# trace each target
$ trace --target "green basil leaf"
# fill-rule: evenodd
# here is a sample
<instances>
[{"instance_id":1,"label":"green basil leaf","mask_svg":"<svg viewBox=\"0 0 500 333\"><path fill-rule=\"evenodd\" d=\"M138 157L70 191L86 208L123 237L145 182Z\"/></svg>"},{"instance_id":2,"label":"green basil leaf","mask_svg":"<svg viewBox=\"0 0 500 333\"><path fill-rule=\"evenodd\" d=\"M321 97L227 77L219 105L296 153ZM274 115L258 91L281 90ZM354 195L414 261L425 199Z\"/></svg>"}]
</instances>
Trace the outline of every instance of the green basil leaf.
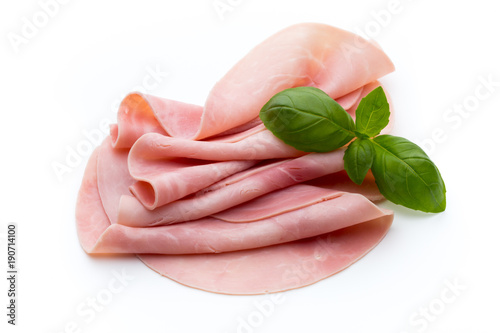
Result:
<instances>
[{"instance_id":1,"label":"green basil leaf","mask_svg":"<svg viewBox=\"0 0 500 333\"><path fill-rule=\"evenodd\" d=\"M313 87L297 87L284 90L273 96L261 109L260 116L265 126L279 139L299 150L307 152L329 152L341 147L347 143L355 137L354 131L355 127L353 119L340 105L321 90Z\"/></svg>"},{"instance_id":2,"label":"green basil leaf","mask_svg":"<svg viewBox=\"0 0 500 333\"><path fill-rule=\"evenodd\" d=\"M383 88L379 86L372 91L361 100L356 110L356 130L361 133L366 135L369 137L373 137L379 134L381 130L388 125L390 112L389 105L385 94Z\"/></svg>"},{"instance_id":3,"label":"green basil leaf","mask_svg":"<svg viewBox=\"0 0 500 333\"><path fill-rule=\"evenodd\" d=\"M381 135L372 139L373 146L375 150L375 154L372 169L375 180L381 193L388 199L393 202L409 208L426 212L441 212L445 210L446 206L446 190L444 182L437 167L429 158L422 149L415 144L403 138L389 135Z\"/></svg>"},{"instance_id":4,"label":"green basil leaf","mask_svg":"<svg viewBox=\"0 0 500 333\"><path fill-rule=\"evenodd\" d=\"M357 137L361 139L368 139L371 138L367 135L356 130L354 132Z\"/></svg>"},{"instance_id":5,"label":"green basil leaf","mask_svg":"<svg viewBox=\"0 0 500 333\"><path fill-rule=\"evenodd\" d=\"M344 155L344 168L352 181L359 185L362 183L368 171L371 167L373 162L374 156L374 149L372 144L370 140L364 139L357 139L350 143Z\"/></svg>"}]
</instances>

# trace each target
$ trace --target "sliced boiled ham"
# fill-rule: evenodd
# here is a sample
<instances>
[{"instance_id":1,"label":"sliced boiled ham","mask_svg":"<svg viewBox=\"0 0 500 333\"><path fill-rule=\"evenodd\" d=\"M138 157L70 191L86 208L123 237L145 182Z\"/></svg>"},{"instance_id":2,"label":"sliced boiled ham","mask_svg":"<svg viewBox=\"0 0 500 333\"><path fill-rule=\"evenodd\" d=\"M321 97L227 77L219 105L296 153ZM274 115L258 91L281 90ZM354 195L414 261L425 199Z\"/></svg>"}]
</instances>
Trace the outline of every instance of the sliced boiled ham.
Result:
<instances>
[{"instance_id":1,"label":"sliced boiled ham","mask_svg":"<svg viewBox=\"0 0 500 333\"><path fill-rule=\"evenodd\" d=\"M138 256L146 265L160 274L187 286L217 293L237 295L250 295L280 292L310 285L339 272L351 265L373 249L385 236L392 222L392 215L387 215L377 219L338 230L327 234L292 242L256 249L215 254L179 255L166 255L142 254Z\"/></svg>"},{"instance_id":2,"label":"sliced boiled ham","mask_svg":"<svg viewBox=\"0 0 500 333\"><path fill-rule=\"evenodd\" d=\"M117 124L112 126L110 134L89 159L78 197L76 212L77 232L83 249L89 254L124 253L136 254L147 265L159 273L188 286L218 293L237 294L257 294L282 291L309 285L346 268L376 246L389 230L393 217L393 212L378 207L373 202L383 199L370 173L362 185L353 184L343 170L343 149L328 153L305 153L286 145L266 129L258 117L261 107L275 94L284 89L299 86L318 87L337 100L352 116L360 100L381 83L376 80L394 69L392 62L376 44L367 43L355 52L345 52L345 45L356 45L359 37L349 32L322 24L307 23L295 25L278 32L253 49L214 86L203 106L137 93L129 94L120 105ZM295 272L307 270L306 276Z\"/></svg>"},{"instance_id":3,"label":"sliced boiled ham","mask_svg":"<svg viewBox=\"0 0 500 333\"><path fill-rule=\"evenodd\" d=\"M316 198L320 202L313 201L308 204L295 202L296 206L288 206L288 211L278 214L266 211L271 217L255 217L253 214L250 220L239 211L228 214L222 215L227 221L211 217L204 218L179 224L145 228L133 228L115 224L106 229L90 252L95 253L144 253L177 254L220 253L263 247L316 236L393 214L379 209L367 199L359 194L342 193ZM239 223L232 223L231 219L235 214Z\"/></svg>"},{"instance_id":4,"label":"sliced boiled ham","mask_svg":"<svg viewBox=\"0 0 500 333\"><path fill-rule=\"evenodd\" d=\"M120 199L118 223L131 226L155 226L193 220L222 211L236 205L253 199L275 190L326 175L338 172L343 170L343 149L325 154L309 154L299 158L281 161L237 173L220 181L202 190L190 197L181 199L153 210L149 210L147 206L141 204L138 199L130 196L125 196Z\"/></svg>"},{"instance_id":5,"label":"sliced boiled ham","mask_svg":"<svg viewBox=\"0 0 500 333\"><path fill-rule=\"evenodd\" d=\"M134 93L126 97L119 109L118 126L111 129L115 147L128 147L142 134L153 131L166 133L171 136L193 139L201 139L209 137L246 123L256 118L262 106L275 94L287 88L302 86L314 86L324 91L334 99L338 99L393 71L394 65L387 56L377 45L367 42L355 52L347 52L346 47L359 45L359 36L341 29L322 24L310 23L290 26L275 34L254 48L243 58L214 86L207 99L204 108L197 106L147 95Z\"/></svg>"},{"instance_id":6,"label":"sliced boiled ham","mask_svg":"<svg viewBox=\"0 0 500 333\"><path fill-rule=\"evenodd\" d=\"M342 270L359 259L377 245L389 230L393 217L392 212L378 208L362 195L332 191L308 185L297 185L284 190L292 195L284 205L262 205L251 202L241 209L247 212L245 221L238 220L242 214L235 214L236 207L220 216L227 221L213 219L188 223L188 227L182 231L182 224L164 227L142 228L130 228L110 223L99 197L97 170L98 155L103 152L97 149L88 163L77 203L77 224L82 247L89 253L154 253L173 252L177 255L161 254L140 254L139 258L147 265L159 273L188 286L218 293L235 294L258 294L281 291L309 285ZM281 200L278 191L268 201ZM294 201L302 207L294 207ZM157 232L153 229L164 229ZM216 253L224 250L228 252Z\"/></svg>"},{"instance_id":7,"label":"sliced boiled ham","mask_svg":"<svg viewBox=\"0 0 500 333\"><path fill-rule=\"evenodd\" d=\"M155 133L147 133L140 137L131 148L129 156L129 165L130 173L138 181L130 187L135 196L146 209L151 210L181 198L188 194L195 193L216 181L253 165L256 160L297 157L307 154L297 150L281 141L268 130L258 125L241 132L218 137L213 140L192 140L172 137ZM344 102L352 108L356 108L362 98L381 84L377 81L369 83L347 96ZM216 171L213 177L205 176L200 180L200 175L206 175L209 169ZM222 161L214 164L202 161ZM309 180L319 176L311 174ZM164 212L159 212L155 215L167 213L168 209ZM386 128L392 127L392 122ZM389 131L384 129L383 133ZM342 162L340 157L338 161Z\"/></svg>"}]
</instances>

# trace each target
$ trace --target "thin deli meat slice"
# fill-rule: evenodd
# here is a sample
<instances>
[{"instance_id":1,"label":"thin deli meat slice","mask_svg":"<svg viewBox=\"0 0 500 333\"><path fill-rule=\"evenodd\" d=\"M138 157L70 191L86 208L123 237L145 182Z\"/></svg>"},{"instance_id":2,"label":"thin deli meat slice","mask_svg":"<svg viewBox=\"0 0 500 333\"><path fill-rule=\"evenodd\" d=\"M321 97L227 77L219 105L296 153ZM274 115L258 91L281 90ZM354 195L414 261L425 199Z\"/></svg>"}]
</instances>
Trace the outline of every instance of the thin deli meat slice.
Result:
<instances>
[{"instance_id":1,"label":"thin deli meat slice","mask_svg":"<svg viewBox=\"0 0 500 333\"><path fill-rule=\"evenodd\" d=\"M193 193L227 177L255 165L258 161L237 161L211 162L189 159L174 159L176 160L158 161L155 163L148 163L139 168L134 165L129 167L131 175L139 181L130 186L130 190L146 208L151 210L184 197L189 194Z\"/></svg>"},{"instance_id":2,"label":"thin deli meat slice","mask_svg":"<svg viewBox=\"0 0 500 333\"><path fill-rule=\"evenodd\" d=\"M361 194L371 201L374 202L379 202L385 199L384 197L380 192L374 178L374 177L370 170L365 177L362 184L358 185L351 181L345 170L329 174L303 183L305 184L333 190L344 192L357 193Z\"/></svg>"},{"instance_id":3,"label":"thin deli meat slice","mask_svg":"<svg viewBox=\"0 0 500 333\"><path fill-rule=\"evenodd\" d=\"M337 273L351 265L372 250L386 235L392 223L393 215L386 215L379 218L329 233L292 242L256 249L215 254L171 255L139 254L138 256L146 265L160 274L189 287L217 293L237 295L253 295L280 292L310 285Z\"/></svg>"},{"instance_id":4,"label":"thin deli meat slice","mask_svg":"<svg viewBox=\"0 0 500 333\"><path fill-rule=\"evenodd\" d=\"M294 201L294 205L301 209L296 209L293 205L287 204L287 211L254 220L256 215L252 215L253 222L240 223L247 220L244 213L236 214L244 217L236 222L226 221L216 218L208 217L193 221L164 226L141 228L136 228L115 224L111 225L101 236L91 251L93 253L144 253L177 254L216 253L235 251L263 247L315 236L381 217L392 213L378 208L362 195L350 193L340 193L321 189L320 193L312 192L320 197L310 200L310 204L305 207L303 202ZM330 194L324 195L324 190Z\"/></svg>"},{"instance_id":5,"label":"thin deli meat slice","mask_svg":"<svg viewBox=\"0 0 500 333\"><path fill-rule=\"evenodd\" d=\"M97 156L96 164L97 172L97 186L99 191L99 195L106 213L111 223L116 223L118 217L119 197L125 193L130 193L129 188L135 181L130 175L127 164L128 154L128 149L118 149L112 147L109 135L103 142L99 148L99 152Z\"/></svg>"},{"instance_id":6,"label":"thin deli meat slice","mask_svg":"<svg viewBox=\"0 0 500 333\"><path fill-rule=\"evenodd\" d=\"M138 181L130 187L137 200L149 211L203 189L216 181L253 166L256 160L279 158L299 157L305 154L282 142L266 129L253 130L253 132L237 137L230 135L231 139L222 137L213 141L197 141L181 138L176 138L156 133L145 134L135 142L129 153L129 165L130 173ZM345 103L353 108L357 107L359 101L371 91L380 85L379 81L374 81L346 96ZM172 216L170 208L165 208L164 212L143 213L151 217L139 218L134 222L131 214L124 224L137 223L151 223L155 220L154 224L168 222L166 217L162 222L157 218L163 213L167 216ZM133 198L123 198L126 203L138 207L134 212L140 212L138 204ZM175 210L188 203L176 203L171 208ZM309 179L319 177L313 171ZM196 209L189 209L195 218ZM216 164L212 161L225 161ZM198 202L203 198L197 198ZM203 162L209 160L213 162Z\"/></svg>"},{"instance_id":7,"label":"thin deli meat slice","mask_svg":"<svg viewBox=\"0 0 500 333\"><path fill-rule=\"evenodd\" d=\"M266 159L285 158L301 156L306 154L295 149L285 144L274 136L270 131L264 130L235 143L221 142L196 141L169 137L154 133L145 134L131 147L128 159L128 166L131 176L138 181L131 186L132 192L142 205L151 210L184 197L203 189L212 184L236 173L247 169L256 164L259 160Z\"/></svg>"},{"instance_id":8,"label":"thin deli meat slice","mask_svg":"<svg viewBox=\"0 0 500 333\"><path fill-rule=\"evenodd\" d=\"M196 127L196 133L184 130L180 133L174 129L168 132L174 136L187 136L199 139L211 136L225 129L240 125L254 118L265 103L278 92L288 88L300 86L314 86L324 91L333 98L337 99L394 70L393 64L384 52L376 45L366 42L358 52L346 52L346 48L359 44L359 36L341 29L322 24L309 23L294 25L284 29L270 37L252 50L231 69L213 88L205 104L205 111L200 120L200 125Z\"/></svg>"},{"instance_id":9,"label":"thin deli meat slice","mask_svg":"<svg viewBox=\"0 0 500 333\"><path fill-rule=\"evenodd\" d=\"M93 151L88 161L78 195L75 215L77 232L80 243L85 252L90 253L102 233L109 227L110 223L103 206L97 185L97 160L100 150L100 146Z\"/></svg>"},{"instance_id":10,"label":"thin deli meat slice","mask_svg":"<svg viewBox=\"0 0 500 333\"><path fill-rule=\"evenodd\" d=\"M115 147L129 147L143 134L150 132L162 133L171 136L198 140L216 135L254 120L262 107L273 95L285 89L300 86L314 86L324 91L334 99L342 99L342 97L358 90L365 85L393 71L394 65L384 52L376 45L365 41L355 34L327 25L315 23L294 25L279 31L254 48L231 69L212 89L203 107L138 93L134 93L126 97L120 106L117 125L112 128L113 143ZM353 101L352 95L347 105ZM359 47L361 41L364 47Z\"/></svg>"},{"instance_id":11,"label":"thin deli meat slice","mask_svg":"<svg viewBox=\"0 0 500 333\"><path fill-rule=\"evenodd\" d=\"M90 254L134 253L150 268L182 284L212 292L244 295L283 291L309 285L346 268L376 246L388 231L393 219L393 212L378 207L372 202L382 199L370 172L361 186L353 184L343 170L343 149L323 154L301 152L284 144L265 128L258 116L261 107L277 92L297 86L312 86L321 89L337 101L354 117L356 107L364 96L381 83L376 80L394 70L393 64L379 47L349 32L322 24L309 23L295 25L278 32L250 51L213 87L203 106L137 93L129 94L120 105L117 125L112 125L110 135L89 159L77 200L76 215L77 232L83 249Z\"/></svg>"},{"instance_id":12,"label":"thin deli meat slice","mask_svg":"<svg viewBox=\"0 0 500 333\"><path fill-rule=\"evenodd\" d=\"M266 129L232 142L228 142L220 140L202 140L198 141L180 138L176 138L153 133L145 134L135 142L130 152L130 158L132 163L145 163L142 161L148 161L153 162L157 160L166 160L176 158L186 158L216 161L241 160L260 160L274 158L285 158L302 156L306 152L299 151L283 142Z\"/></svg>"},{"instance_id":13,"label":"thin deli meat slice","mask_svg":"<svg viewBox=\"0 0 500 333\"><path fill-rule=\"evenodd\" d=\"M271 246L247 250L214 254L168 255L139 255L140 259L153 270L182 284L196 288L217 293L247 295L279 292L309 285L341 271L362 257L381 241L390 228L393 217L392 212L385 211L385 213L370 220L313 237ZM234 222L247 222L278 215L288 211L301 208L297 205L305 206L320 202L326 198L339 198L344 193L305 185L297 185L260 198L217 215L217 217ZM362 199L362 195L355 195L350 200ZM346 204L341 205L347 209Z\"/></svg>"},{"instance_id":14,"label":"thin deli meat slice","mask_svg":"<svg viewBox=\"0 0 500 333\"><path fill-rule=\"evenodd\" d=\"M83 225L87 215L91 215L90 220L98 226L99 235L94 234L85 238L98 239L93 246L87 245L86 250L90 253L150 253L173 254L224 252L262 247L314 236L366 221L389 213L378 208L362 195L347 193L311 186L301 185L311 189L308 193L314 200L307 200L302 196L291 194L294 188L281 190L281 195L295 197L292 206L303 208L280 210L281 205L276 204L277 216L262 215L260 220L250 223L235 223L242 221L225 217L224 220L212 217L172 225L146 228L133 228L116 224L116 206L120 197L124 194L131 179L127 176L125 155L126 151L117 151L111 147L111 142L107 138L87 167L77 205L77 226ZM112 180L116 186L108 186L105 180ZM95 209L96 201L101 205L102 209ZM270 198L279 198L279 194L274 193ZM313 204L304 207L304 202ZM103 231L105 224L110 225Z\"/></svg>"},{"instance_id":15,"label":"thin deli meat slice","mask_svg":"<svg viewBox=\"0 0 500 333\"><path fill-rule=\"evenodd\" d=\"M224 253L171 255L153 254L142 254L137 256L148 266L159 273L187 286L218 293L247 295L277 292L301 287L314 283L344 269L359 259L377 245L387 232L392 222L392 214L383 211L370 220L318 236L261 248ZM100 150L97 149L90 158L79 194L76 214L78 233L82 247L90 254L103 233L112 226L102 206L97 185L97 158ZM115 237L121 237L118 232Z\"/></svg>"},{"instance_id":16,"label":"thin deli meat slice","mask_svg":"<svg viewBox=\"0 0 500 333\"><path fill-rule=\"evenodd\" d=\"M131 196L123 196L120 201L118 213L118 223L135 227L140 227L164 225L198 219L224 210L276 190L326 175L343 171L343 159L344 149L328 153L318 154L310 154L294 159L280 161L246 170L224 179L200 191L194 195L151 210L143 206L139 200Z\"/></svg>"}]
</instances>

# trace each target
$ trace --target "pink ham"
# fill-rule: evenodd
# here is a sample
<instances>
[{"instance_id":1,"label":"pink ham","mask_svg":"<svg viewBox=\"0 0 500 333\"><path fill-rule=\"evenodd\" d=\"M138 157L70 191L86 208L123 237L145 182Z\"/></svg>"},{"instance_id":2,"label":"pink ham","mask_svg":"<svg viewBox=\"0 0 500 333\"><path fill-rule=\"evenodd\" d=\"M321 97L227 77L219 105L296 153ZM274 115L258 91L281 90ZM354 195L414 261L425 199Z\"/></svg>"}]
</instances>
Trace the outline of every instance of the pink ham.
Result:
<instances>
[{"instance_id":1,"label":"pink ham","mask_svg":"<svg viewBox=\"0 0 500 333\"><path fill-rule=\"evenodd\" d=\"M148 253L171 254L212 253L229 252L268 246L316 236L392 214L380 209L364 197L358 194L344 193L340 194L327 190L328 194L318 193L318 197L310 200L308 205L294 201L294 205L287 205L287 211L278 213L265 211L271 217L263 217L252 215L252 223L231 223L231 216L236 213L223 215L228 221L210 217L174 225L143 228L133 228L115 224L111 225L101 236L99 240L90 252L95 253ZM243 213L236 212L240 219L236 222L250 222L246 216L241 217Z\"/></svg>"},{"instance_id":2,"label":"pink ham","mask_svg":"<svg viewBox=\"0 0 500 333\"><path fill-rule=\"evenodd\" d=\"M343 170L343 149L325 154L309 154L296 159L281 161L238 173L219 182L197 193L192 197L176 201L154 210L150 210L145 207L135 198L128 196L121 197L119 212L118 223L134 227L162 225L198 219L229 208L236 205L253 199L275 190Z\"/></svg>"},{"instance_id":3,"label":"pink ham","mask_svg":"<svg viewBox=\"0 0 500 333\"><path fill-rule=\"evenodd\" d=\"M269 194L258 199L222 212L215 217L207 217L203 219L167 226L143 228L133 228L111 223L109 205L113 205L122 194L113 188L99 188L98 161L105 158L119 169L119 154L115 154L111 157L107 156L105 146L99 150L98 158L92 158L85 172L86 181L80 192L77 204L77 225L85 225L86 219L96 220L95 224L99 226L99 235L94 234L88 239L98 239L91 248L87 240L85 250L90 253L149 253L172 254L227 252L262 247L319 235L392 214L392 212L380 209L362 195L343 192L307 185L297 185ZM96 203L109 203L102 209L96 209ZM108 225L103 232L102 225ZM125 183L121 189L127 188ZM288 198L283 202L282 197Z\"/></svg>"},{"instance_id":4,"label":"pink ham","mask_svg":"<svg viewBox=\"0 0 500 333\"><path fill-rule=\"evenodd\" d=\"M144 160L150 161L163 160L167 160L175 158L189 158L215 161L242 160L258 160L274 158L284 158L301 156L305 154L284 143L273 135L269 130L264 130L235 142L207 141L195 141L186 139L169 137L154 133L146 134L136 141L130 152L130 159L132 163L140 163Z\"/></svg>"},{"instance_id":5,"label":"pink ham","mask_svg":"<svg viewBox=\"0 0 500 333\"><path fill-rule=\"evenodd\" d=\"M76 219L76 224L79 240L82 247L89 254L101 235L109 227L110 223L103 206L97 185L97 160L100 150L99 146L92 154L88 160L84 175L78 196L75 215Z\"/></svg>"},{"instance_id":6,"label":"pink ham","mask_svg":"<svg viewBox=\"0 0 500 333\"><path fill-rule=\"evenodd\" d=\"M352 182L345 171L339 171L341 172L332 173L303 183L306 184L337 191L355 193L360 193L372 202L377 202L384 199L383 195L379 191L372 173L369 170L362 184L358 185Z\"/></svg>"},{"instance_id":7,"label":"pink ham","mask_svg":"<svg viewBox=\"0 0 500 333\"><path fill-rule=\"evenodd\" d=\"M145 134L137 140L131 150L129 157L130 174L139 181L132 186L131 190L144 207L150 210L181 198L205 187L217 180L243 169L250 167L253 163L233 160L257 160L273 158L284 158L301 156L305 154L285 144L260 125L254 123L253 127L208 141L196 141L180 138L175 138L155 133ZM343 97L342 101L346 107L351 106L352 115L355 119L354 110L361 99L381 84L377 81L374 81ZM184 159L179 161L178 158L183 158L222 161L229 161L224 163L201 165L199 161L193 168L182 168L182 162L186 166L193 161ZM206 175L210 170L218 176L214 177L205 176L200 180L199 175ZM170 214L168 209L163 212L158 211L153 215ZM392 124L392 115L390 123L382 133L387 133ZM134 204L132 199L126 198L127 204ZM150 217L139 221L151 221ZM173 171L166 175L165 171ZM311 175L311 179L318 176Z\"/></svg>"},{"instance_id":8,"label":"pink ham","mask_svg":"<svg viewBox=\"0 0 500 333\"><path fill-rule=\"evenodd\" d=\"M300 228L290 229L290 236L301 240L248 250L215 254L179 255L142 255L138 257L154 270L183 284L213 292L235 294L258 294L282 291L308 285L325 278L347 267L371 250L386 234L391 224L392 216L390 212L381 210L359 195L352 195L349 205L357 205L355 210L346 210L343 204L332 210L325 210L321 207L313 208L316 214L325 215L337 211L339 216L355 213L358 217L334 220L330 223L322 223L329 228L339 228L335 231L327 233L317 230L309 214L298 211L309 222L305 229ZM111 225L102 207L97 186L97 150L89 161L85 174L85 180L80 190L77 208L77 222L81 244L87 252L93 253L96 247L102 246L111 238L115 238L107 246L129 246L129 252L139 252L141 246L149 247L161 244L155 241L156 233L147 238L140 237L137 243L127 237L127 231L117 229L118 225ZM321 197L333 199L346 196L341 193L310 189L310 186L299 185L286 191L304 192L299 196L309 202L329 203L335 200L320 201ZM258 212L253 214L252 219L261 216L280 216L291 208L289 201L286 206L258 206ZM303 231L309 234L320 233L317 237L301 239ZM196 251L204 250L197 243L190 241ZM258 239L254 234L247 235L262 245L263 240ZM356 218L369 219L356 225ZM298 224L292 219L284 219L285 223ZM171 239L168 243L187 247ZM244 225L254 225L254 221ZM208 246L209 251L216 250ZM332 220L328 217L321 220ZM281 231L286 230L280 226Z\"/></svg>"},{"instance_id":9,"label":"pink ham","mask_svg":"<svg viewBox=\"0 0 500 333\"><path fill-rule=\"evenodd\" d=\"M98 178L97 183L102 204L111 223L116 223L118 215L118 211L119 197L124 193L129 193L129 187L134 183L134 179L130 175L127 164L128 150L124 149L113 149L111 145L111 141L108 136L100 146L97 161L97 172Z\"/></svg>"},{"instance_id":10,"label":"pink ham","mask_svg":"<svg viewBox=\"0 0 500 333\"><path fill-rule=\"evenodd\" d=\"M129 166L131 175L139 181L130 186L130 190L141 202L147 209L153 209L184 197L233 174L246 169L254 165L257 161L229 161L213 163L189 159L177 160L162 161L155 163L150 163L140 166L135 165Z\"/></svg>"},{"instance_id":11,"label":"pink ham","mask_svg":"<svg viewBox=\"0 0 500 333\"><path fill-rule=\"evenodd\" d=\"M235 143L198 141L174 138L153 133L143 135L132 148L129 155L129 166L130 174L138 181L131 186L131 191L146 208L151 209L164 205L198 191L220 180L254 165L258 159L280 158L301 156L305 154L285 144L274 136L266 129Z\"/></svg>"},{"instance_id":12,"label":"pink ham","mask_svg":"<svg viewBox=\"0 0 500 333\"><path fill-rule=\"evenodd\" d=\"M120 107L117 127L112 128L113 143L117 147L129 147L141 135L150 132L166 133L172 136L193 139L207 138L248 122L256 118L261 108L274 94L287 88L302 86L314 86L323 90L334 99L339 99L394 70L394 65L382 50L377 46L368 42L354 52L345 51L359 44L359 36L337 28L322 24L309 23L293 25L275 34L257 46L235 65L213 88L208 97L204 108L193 105L141 94L132 94L125 98Z\"/></svg>"},{"instance_id":13,"label":"pink ham","mask_svg":"<svg viewBox=\"0 0 500 333\"><path fill-rule=\"evenodd\" d=\"M367 42L365 48L359 52L345 53L345 45L354 45L359 37L352 33L326 25L310 23L294 25L275 34L257 46L228 72L213 88L205 104L205 112L201 118L199 126L193 127L193 131L168 131L172 135L199 138L209 137L221 131L244 123L254 118L263 106L274 94L287 88L301 86L314 86L324 91L333 98L337 99L394 70L393 64L381 49Z\"/></svg>"},{"instance_id":14,"label":"pink ham","mask_svg":"<svg viewBox=\"0 0 500 333\"><path fill-rule=\"evenodd\" d=\"M392 222L392 216L388 215L377 219L322 235L293 242L256 249L216 254L178 255L164 255L142 254L138 256L146 265L160 274L187 286L211 292L236 295L249 295L273 293L294 289L310 285L341 271L354 263L375 247L385 236Z\"/></svg>"},{"instance_id":15,"label":"pink ham","mask_svg":"<svg viewBox=\"0 0 500 333\"><path fill-rule=\"evenodd\" d=\"M293 289L313 283L344 269L372 249L387 233L393 218L392 212L379 208L370 201L382 199L370 174L361 187L349 181L342 169L343 150L322 154L308 154L293 149L274 137L261 123L258 116L261 107L274 94L284 89L297 86L316 86L331 95L352 115L361 98L379 84L377 79L393 70L393 64L378 46L368 43L356 52L345 52L346 46L359 45L355 34L321 24L299 24L280 31L255 48L229 71L212 89L204 107L137 93L127 95L120 107L117 125L112 126L110 135L89 159L78 198L76 213L78 235L83 248L87 253L135 253L152 269L181 283L209 291L234 294L255 294ZM304 268L308 274L295 274Z\"/></svg>"}]
</instances>

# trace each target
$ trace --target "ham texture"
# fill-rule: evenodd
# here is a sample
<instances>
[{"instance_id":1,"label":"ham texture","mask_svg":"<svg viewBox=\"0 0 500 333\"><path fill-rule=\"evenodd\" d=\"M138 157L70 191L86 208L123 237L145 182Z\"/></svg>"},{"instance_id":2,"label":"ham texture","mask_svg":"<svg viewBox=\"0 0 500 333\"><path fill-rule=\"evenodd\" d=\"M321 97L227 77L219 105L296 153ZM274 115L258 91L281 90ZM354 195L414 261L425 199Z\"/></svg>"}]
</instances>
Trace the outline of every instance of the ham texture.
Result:
<instances>
[{"instance_id":1,"label":"ham texture","mask_svg":"<svg viewBox=\"0 0 500 333\"><path fill-rule=\"evenodd\" d=\"M359 45L358 36L349 32L326 25L310 23L294 25L275 34L254 48L242 59L214 86L207 99L204 107L174 101L143 94L134 93L125 98L119 110L118 125L111 128L115 147L129 147L143 134L150 132L166 133L172 136L193 139L200 139L212 136L248 122L256 118L262 106L275 94L287 88L302 86L314 86L324 91L334 99L340 99L369 83L393 71L394 67L391 61L377 45L366 42L353 53L345 50Z\"/></svg>"},{"instance_id":2,"label":"ham texture","mask_svg":"<svg viewBox=\"0 0 500 333\"><path fill-rule=\"evenodd\" d=\"M198 219L232 207L263 195L272 191L343 170L343 149L329 153L323 154L310 154L294 159L281 161L235 174L197 193L193 196L176 201L154 210L149 210L136 199L130 196L124 196L120 202L118 223L131 226L154 226Z\"/></svg>"},{"instance_id":3,"label":"ham texture","mask_svg":"<svg viewBox=\"0 0 500 333\"><path fill-rule=\"evenodd\" d=\"M393 64L378 46L367 42L355 52L345 52L346 46L358 45L356 35L327 25L310 23L295 25L278 32L250 51L212 88L204 107L134 92L123 100L118 113L118 123L111 126L110 136L95 150L88 162L77 200L76 215L77 231L82 248L89 254L129 253L137 255L149 268L182 284L211 292L248 295L282 291L306 286L339 272L359 259L376 246L388 232L393 218L392 212L373 204L382 198L370 173L361 186L352 183L343 170L343 148L329 153L304 153L284 144L262 125L258 117L261 107L276 93L284 89L299 86L316 86L334 98L352 115L361 98L381 84L376 80L394 70Z\"/></svg>"}]
</instances>

